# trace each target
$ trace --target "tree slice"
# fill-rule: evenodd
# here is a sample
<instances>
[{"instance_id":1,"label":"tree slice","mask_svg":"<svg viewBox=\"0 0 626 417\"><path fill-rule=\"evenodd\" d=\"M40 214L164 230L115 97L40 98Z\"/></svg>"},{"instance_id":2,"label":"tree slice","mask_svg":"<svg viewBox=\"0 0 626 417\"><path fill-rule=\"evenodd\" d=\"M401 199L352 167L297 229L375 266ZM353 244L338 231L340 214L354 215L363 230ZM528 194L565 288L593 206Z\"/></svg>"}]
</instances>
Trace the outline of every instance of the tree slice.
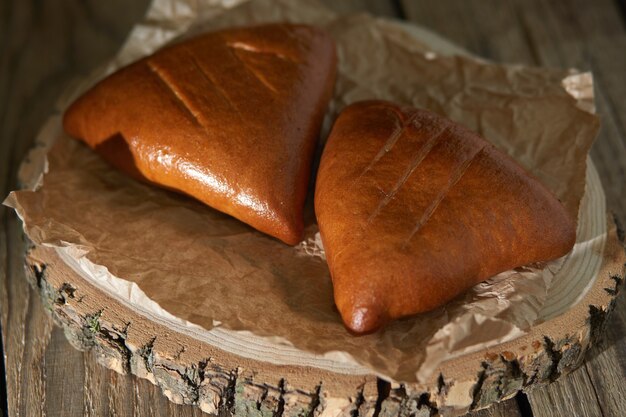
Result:
<instances>
[{"instance_id":1,"label":"tree slice","mask_svg":"<svg viewBox=\"0 0 626 417\"><path fill-rule=\"evenodd\" d=\"M248 359L181 333L149 318L121 303L79 275L62 261L54 248L39 246L29 247L26 260L32 281L39 289L46 305L56 322L64 328L68 340L80 350L95 349L100 363L123 374L129 372L157 384L173 402L198 405L205 413L232 412L238 416L364 416L429 415L436 413L454 415L481 408L514 395L518 390L553 381L581 365L586 352L601 333L623 280L626 257L615 226L610 225L600 274L583 299L566 313L533 327L527 335L506 343L444 362L427 384L390 384L372 375L353 375L301 365L277 365L258 359Z\"/></svg>"}]
</instances>

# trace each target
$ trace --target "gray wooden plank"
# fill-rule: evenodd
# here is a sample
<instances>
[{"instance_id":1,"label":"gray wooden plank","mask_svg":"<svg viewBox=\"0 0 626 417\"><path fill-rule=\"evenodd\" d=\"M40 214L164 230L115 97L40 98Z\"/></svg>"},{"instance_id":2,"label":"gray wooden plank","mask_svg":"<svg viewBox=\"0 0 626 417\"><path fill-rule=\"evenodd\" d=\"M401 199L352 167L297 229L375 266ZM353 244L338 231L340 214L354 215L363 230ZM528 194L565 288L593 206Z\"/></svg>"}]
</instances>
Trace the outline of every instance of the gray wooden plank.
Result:
<instances>
[{"instance_id":1,"label":"gray wooden plank","mask_svg":"<svg viewBox=\"0 0 626 417\"><path fill-rule=\"evenodd\" d=\"M47 395L47 379L44 356L49 339L52 326L51 320L47 317L42 304L36 292L29 287L24 320L23 334L24 346L14 350L7 349L7 363L11 368L14 363L18 365L17 377L19 378L15 392L17 398L13 398L13 404L21 416L45 416L46 412L44 400ZM17 355L18 351L21 355Z\"/></svg>"},{"instance_id":2,"label":"gray wooden plank","mask_svg":"<svg viewBox=\"0 0 626 417\"><path fill-rule=\"evenodd\" d=\"M406 0L401 2L405 16L409 20L431 29L453 42L465 48L474 54L500 62L530 64L535 62L532 50L527 41L525 32L520 29L519 17L515 12L512 1L490 0L452 0L446 1L430 0L416 1Z\"/></svg>"},{"instance_id":3,"label":"gray wooden plank","mask_svg":"<svg viewBox=\"0 0 626 417\"><path fill-rule=\"evenodd\" d=\"M605 336L601 343L591 349L590 356L585 364L586 370L593 384L600 407L604 416L626 416L626 321L626 291L617 298L617 305L607 325Z\"/></svg>"},{"instance_id":4,"label":"gray wooden plank","mask_svg":"<svg viewBox=\"0 0 626 417\"><path fill-rule=\"evenodd\" d=\"M106 371L109 384L107 391L108 405L109 413L115 415L137 415L137 397L145 395L144 392L135 391L136 378L128 375L121 375L112 371ZM92 362L93 366L99 366L99 365Z\"/></svg>"},{"instance_id":5,"label":"gray wooden plank","mask_svg":"<svg viewBox=\"0 0 626 417\"><path fill-rule=\"evenodd\" d=\"M85 373L84 382L85 389L82 397L83 405L83 413L84 417L97 417L100 415L112 415L111 411L109 407L108 392L111 382L109 375L109 370L104 367L97 364L93 353L81 353L82 365Z\"/></svg>"},{"instance_id":6,"label":"gray wooden plank","mask_svg":"<svg viewBox=\"0 0 626 417\"><path fill-rule=\"evenodd\" d=\"M528 396L534 417L568 416L587 417L603 417L602 411L600 407L591 381L585 367L584 366L568 375L565 381L560 380L545 387L538 387L534 388L528 392Z\"/></svg>"},{"instance_id":7,"label":"gray wooden plank","mask_svg":"<svg viewBox=\"0 0 626 417\"><path fill-rule=\"evenodd\" d=\"M2 225L3 244L2 251L5 260L0 277L2 281L2 334L4 346L7 390L7 405L11 415L34 416L45 416L43 403L46 393L46 372L42 365L45 361L44 356L52 327L52 322L46 315L42 304L36 291L27 284L24 274L23 263L23 252L21 244L21 229L17 223L5 218ZM14 280L6 280L11 276Z\"/></svg>"},{"instance_id":8,"label":"gray wooden plank","mask_svg":"<svg viewBox=\"0 0 626 417\"><path fill-rule=\"evenodd\" d=\"M47 417L60 417L78 415L83 413L83 402L82 398L90 388L85 383L85 376L83 360L83 353L75 349L67 343L62 329L55 326L52 330L50 339L45 353L43 366L45 370L46 380L53 382L46 384L45 407ZM54 383L56 381L64 381L61 383Z\"/></svg>"}]
</instances>

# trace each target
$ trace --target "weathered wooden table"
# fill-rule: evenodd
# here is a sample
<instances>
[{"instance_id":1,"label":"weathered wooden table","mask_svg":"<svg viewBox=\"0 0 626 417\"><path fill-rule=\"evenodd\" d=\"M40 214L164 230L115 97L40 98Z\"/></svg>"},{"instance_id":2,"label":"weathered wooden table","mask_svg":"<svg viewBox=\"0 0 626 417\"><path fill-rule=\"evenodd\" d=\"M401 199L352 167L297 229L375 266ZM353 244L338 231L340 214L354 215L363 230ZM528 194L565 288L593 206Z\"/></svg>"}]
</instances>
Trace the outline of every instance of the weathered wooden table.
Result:
<instances>
[{"instance_id":1,"label":"weathered wooden table","mask_svg":"<svg viewBox=\"0 0 626 417\"><path fill-rule=\"evenodd\" d=\"M565 0L556 2L547 0L362 0L340 1L324 0L326 4L341 12L362 11L414 21L437 32L478 55L501 62L560 67L574 67L594 71L598 112L602 118L602 132L591 153L605 188L609 207L622 225L626 225L626 4L623 0ZM73 416L84 415L155 416L166 415L181 416L202 415L200 411L191 407L174 405L151 383L128 375L122 376L97 364L92 354L75 350L66 341L60 328L54 326L39 299L24 277L21 225L14 213L3 207L0 211L0 279L1 325L6 383L0 381L0 407L11 416ZM135 22L140 19L148 4L147 0L131 1L64 0L42 2L5 0L0 3L0 192L2 198L16 186L17 169L41 124L50 112L57 96L71 80L85 75L114 54ZM594 348L582 368L548 386L540 387L472 415L515 416L626 416L626 296L622 294L607 328L604 342Z\"/></svg>"}]
</instances>

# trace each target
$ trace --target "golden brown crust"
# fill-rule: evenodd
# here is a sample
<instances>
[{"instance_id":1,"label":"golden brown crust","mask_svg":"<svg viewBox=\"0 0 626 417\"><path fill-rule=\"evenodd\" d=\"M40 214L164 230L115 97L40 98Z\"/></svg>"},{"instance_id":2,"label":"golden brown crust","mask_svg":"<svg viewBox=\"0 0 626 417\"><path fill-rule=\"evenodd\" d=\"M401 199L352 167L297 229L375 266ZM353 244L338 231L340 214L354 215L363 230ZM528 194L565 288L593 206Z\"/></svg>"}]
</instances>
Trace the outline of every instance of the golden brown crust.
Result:
<instances>
[{"instance_id":1,"label":"golden brown crust","mask_svg":"<svg viewBox=\"0 0 626 417\"><path fill-rule=\"evenodd\" d=\"M336 68L335 42L322 31L307 25L273 24L210 33L166 48L118 71L99 83L69 107L64 118L64 128L70 135L82 139L115 166L140 179L190 195L257 228L290 244L295 244L301 239L303 224L303 209L310 173L310 165L325 110L332 94Z\"/></svg>"},{"instance_id":2,"label":"golden brown crust","mask_svg":"<svg viewBox=\"0 0 626 417\"><path fill-rule=\"evenodd\" d=\"M575 224L558 200L536 179L474 132L431 112L404 107L382 101L365 101L348 106L338 117L325 147L317 178L315 198L315 209L333 281L336 303L346 326L355 333L373 332L389 320L430 310L442 305L470 287L498 273L521 265L558 258L571 250L575 240Z\"/></svg>"}]
</instances>

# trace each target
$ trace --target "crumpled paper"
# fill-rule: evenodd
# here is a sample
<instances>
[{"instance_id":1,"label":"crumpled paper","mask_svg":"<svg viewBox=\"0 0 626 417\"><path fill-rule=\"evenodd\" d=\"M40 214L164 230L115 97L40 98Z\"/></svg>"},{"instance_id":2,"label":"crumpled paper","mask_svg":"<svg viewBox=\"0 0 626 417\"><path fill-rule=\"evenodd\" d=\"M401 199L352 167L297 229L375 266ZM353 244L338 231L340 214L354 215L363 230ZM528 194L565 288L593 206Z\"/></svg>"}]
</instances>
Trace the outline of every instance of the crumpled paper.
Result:
<instances>
[{"instance_id":1,"label":"crumpled paper","mask_svg":"<svg viewBox=\"0 0 626 417\"><path fill-rule=\"evenodd\" d=\"M587 155L598 130L598 119L593 113L593 91L591 75L562 70L499 65L474 58L423 29L365 15L339 17L314 1L224 0L155 0L143 22L136 27L116 58L84 82L69 89L59 105L59 112L47 122L39 137L43 143L54 143L45 159L35 157L25 170L47 172L35 190L13 192L5 203L15 208L34 243L52 246L78 272L121 300L177 329L212 343L230 338L253 345L247 356L260 345L259 359L279 363L304 363L347 373L373 373L395 381L422 382L431 379L441 361L521 336L533 325L563 312L580 298L597 273L604 243L604 197L594 169L587 169ZM575 217L580 210L577 245L569 255L553 262L507 271L479 285L440 309L396 322L376 334L355 338L344 329L333 303L331 282L310 200L307 205L305 241L291 248L187 197L141 184L112 169L90 150L62 134L59 113L73 98L102 76L178 38L213 29L271 21L305 22L325 27L338 42L339 70L335 93L326 118L322 144L334 117L346 105L361 99L380 98L433 110L476 130L543 181Z\"/></svg>"}]
</instances>

